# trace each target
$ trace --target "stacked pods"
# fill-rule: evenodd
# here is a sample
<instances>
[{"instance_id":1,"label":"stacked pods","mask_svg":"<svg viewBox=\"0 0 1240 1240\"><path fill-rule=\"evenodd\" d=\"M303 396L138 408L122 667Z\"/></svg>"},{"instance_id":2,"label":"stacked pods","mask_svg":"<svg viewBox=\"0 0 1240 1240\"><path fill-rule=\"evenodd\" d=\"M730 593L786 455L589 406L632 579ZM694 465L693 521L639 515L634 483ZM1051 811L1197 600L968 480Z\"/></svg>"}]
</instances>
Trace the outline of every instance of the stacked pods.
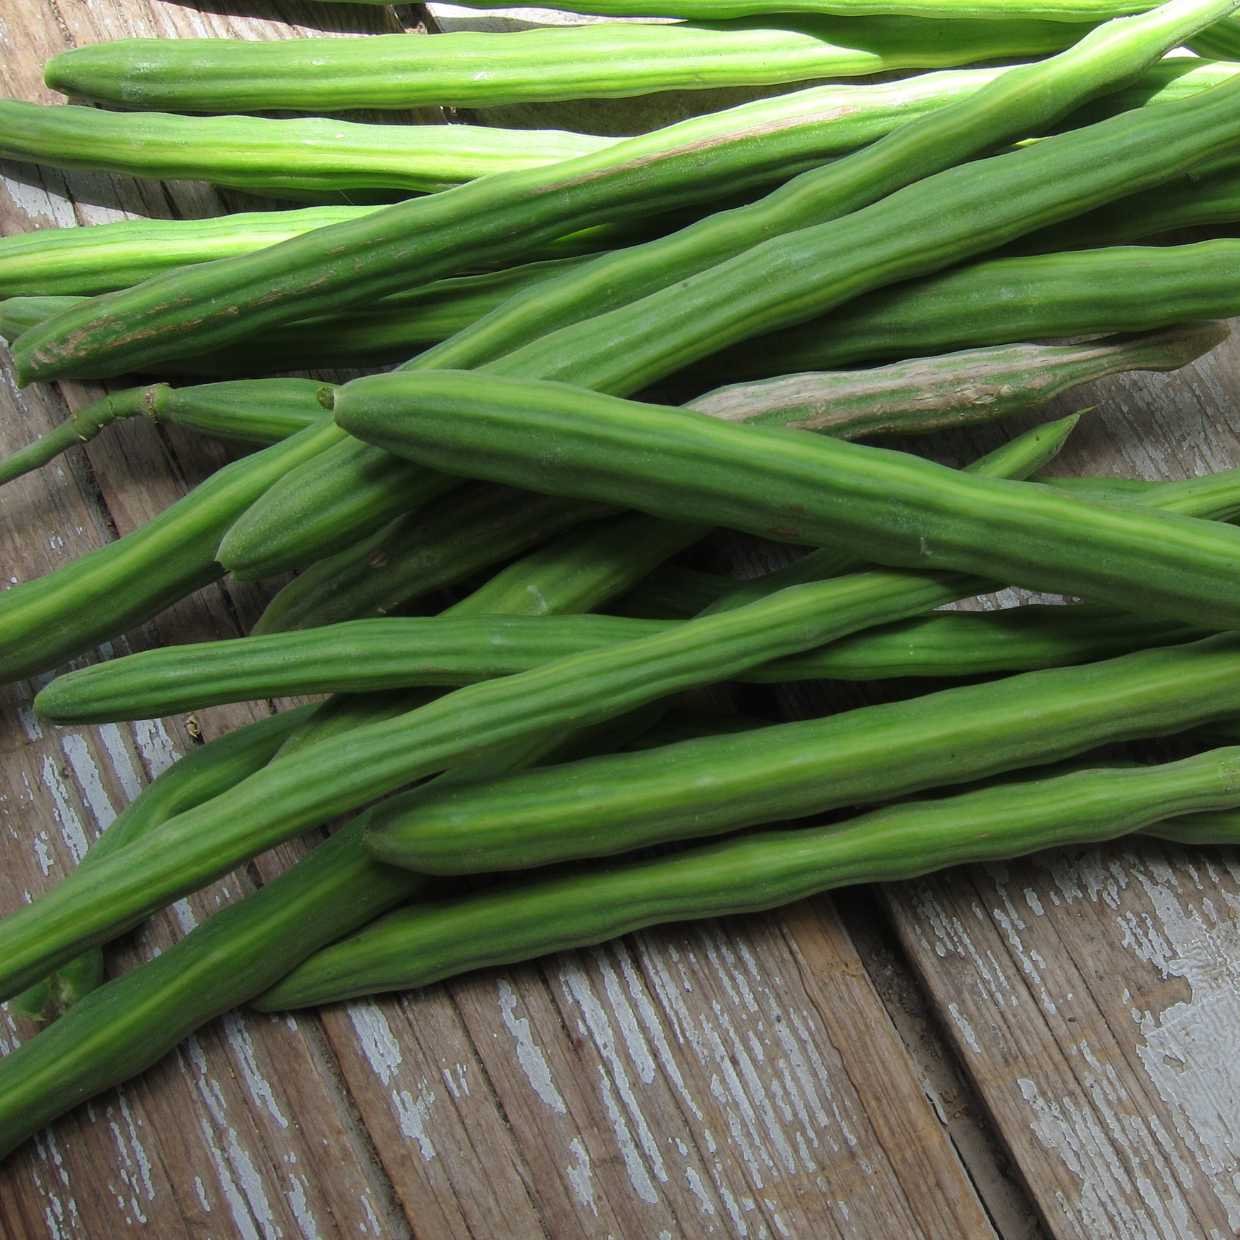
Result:
<instances>
[{"instance_id":1,"label":"stacked pods","mask_svg":"<svg viewBox=\"0 0 1240 1240\"><path fill-rule=\"evenodd\" d=\"M666 25L599 24L553 31L249 43L141 40L74 49L48 64L49 85L132 113L0 101L5 157L331 200L334 204L193 222L137 221L0 240L0 319L19 383L155 375L103 394L0 467L3 483L132 417L257 446L143 528L0 598L0 674L9 681L54 669L228 573L258 579L296 568L249 638L144 652L59 676L34 701L48 722L113 722L295 694L333 695L224 737L155 780L64 883L0 920L0 994L50 1027L0 1063L0 1153L12 1149L65 1109L145 1068L209 1018L249 1001L271 1011L408 986L677 919L772 907L815 891L1145 830L1197 844L1240 839L1240 757L1223 747L1167 764L1027 774L1108 745L1220 723L1240 713L1239 480L1231 471L1185 482L1028 480L1051 464L1078 418L1038 425L964 470L859 440L1027 415L1082 383L1125 370L1175 371L1220 344L1240 286L1237 242L1208 235L1169 247L1130 244L1166 230L1240 219L1240 76L1230 60L1240 0L1021 0L798 0L777 17L763 0L682 0ZM626 139L472 126L376 126L343 119L184 115L624 97L680 86L791 84L895 69L943 69L890 82L809 86ZM793 725L727 721L687 740L657 726L679 692L708 684L902 676L981 681ZM104 983L101 947L154 911L282 840L355 810L360 815L287 873L123 978ZM813 550L746 585L674 563L719 527ZM1085 600L978 615L934 610L1009 585ZM475 895L422 905L428 876L527 871ZM331 362L401 369L342 382L256 376ZM735 833L826 811L854 813L843 825ZM408 615L444 590L468 591L441 615ZM643 0L599 0L600 15L651 15ZM955 785L1000 775L1009 781L953 795ZM1220 57L1162 59L1184 43Z\"/></svg>"}]
</instances>

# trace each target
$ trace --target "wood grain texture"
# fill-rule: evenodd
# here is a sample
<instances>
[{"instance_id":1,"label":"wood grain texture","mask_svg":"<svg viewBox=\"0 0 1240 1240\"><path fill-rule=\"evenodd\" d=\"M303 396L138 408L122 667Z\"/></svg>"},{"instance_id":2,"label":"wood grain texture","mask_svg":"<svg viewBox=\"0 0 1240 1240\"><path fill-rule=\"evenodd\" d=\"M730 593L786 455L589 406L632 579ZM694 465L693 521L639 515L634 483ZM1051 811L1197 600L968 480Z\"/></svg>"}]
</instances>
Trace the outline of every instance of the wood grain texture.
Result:
<instances>
[{"instance_id":1,"label":"wood grain texture","mask_svg":"<svg viewBox=\"0 0 1240 1240\"><path fill-rule=\"evenodd\" d=\"M849 936L827 904L790 915L637 936L622 943L376 1003L353 1004L295 1019L239 1014L210 1026L149 1073L60 1122L0 1168L0 1236L397 1236L988 1236L994 1233L941 1109ZM256 716L244 706L152 723L43 732L32 719L30 684L11 687L0 699L0 912L15 908L58 880L144 782L193 745ZM52 467L0 491L0 537L8 584L36 576L143 523L226 459L221 450L184 435L140 425L118 427ZM18 97L44 100L38 65L61 48L127 34L293 36L303 29L390 29L391 10L305 7L291 24L146 0L107 5L0 0L3 90ZM6 232L137 214L200 215L245 202L195 185L162 186L6 165L0 189L0 227ZM260 590L226 583L176 607L113 646L117 651L243 632L263 602ZM116 955L115 968L129 968L288 864L304 846L283 848L163 914ZM17 392L1 357L0 452L14 449L93 396L83 384ZM0 1017L0 1052L33 1032L6 1013Z\"/></svg>"}]
</instances>

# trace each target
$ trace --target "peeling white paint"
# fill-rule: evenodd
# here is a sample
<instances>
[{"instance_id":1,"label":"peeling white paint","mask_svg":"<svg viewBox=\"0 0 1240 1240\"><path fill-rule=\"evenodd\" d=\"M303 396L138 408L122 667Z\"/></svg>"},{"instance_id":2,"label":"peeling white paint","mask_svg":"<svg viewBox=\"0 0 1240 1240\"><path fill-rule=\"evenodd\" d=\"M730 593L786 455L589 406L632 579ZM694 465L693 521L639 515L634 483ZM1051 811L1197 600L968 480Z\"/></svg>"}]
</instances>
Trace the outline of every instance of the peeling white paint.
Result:
<instances>
[{"instance_id":1,"label":"peeling white paint","mask_svg":"<svg viewBox=\"0 0 1240 1240\"><path fill-rule=\"evenodd\" d=\"M282 1129L289 1129L289 1121L277 1103L272 1086L259 1068L252 1038L243 1018L234 1012L227 1015L222 1022L226 1039L234 1051L241 1069L242 1079L252 1099L264 1109Z\"/></svg>"},{"instance_id":2,"label":"peeling white paint","mask_svg":"<svg viewBox=\"0 0 1240 1240\"><path fill-rule=\"evenodd\" d=\"M580 1009L593 1042L606 1066L602 1072L613 1106L612 1089L622 1099L637 1134L637 1140L655 1178L663 1182L667 1181L667 1173L654 1135L638 1101L630 1076L617 1049L614 1032L603 1007L596 997L585 973L577 963L568 963L560 970L560 979L568 994ZM644 1166L641 1175L647 1175Z\"/></svg>"},{"instance_id":3,"label":"peeling white paint","mask_svg":"<svg viewBox=\"0 0 1240 1240\"><path fill-rule=\"evenodd\" d=\"M205 1053L197 1037L192 1035L182 1045L184 1056L192 1068L196 1091L204 1104L204 1112L200 1117L200 1128L231 1218L238 1235L248 1240L275 1240L282 1234L275 1221L262 1178L228 1118L227 1108L220 1085L211 1077ZM216 1135L217 1129L222 1133L224 1144L222 1149Z\"/></svg>"},{"instance_id":4,"label":"peeling white paint","mask_svg":"<svg viewBox=\"0 0 1240 1240\"><path fill-rule=\"evenodd\" d=\"M468 1078L468 1065L459 1063L443 1069L442 1074L445 1084L452 1098L457 1101L470 1096L470 1090Z\"/></svg>"},{"instance_id":5,"label":"peeling white paint","mask_svg":"<svg viewBox=\"0 0 1240 1240\"><path fill-rule=\"evenodd\" d=\"M982 1047L972 1026L967 1017L961 1010L958 1003L953 1002L948 1005L949 1014L959 1030L964 1041L971 1051L978 1055L982 1055Z\"/></svg>"},{"instance_id":6,"label":"peeling white paint","mask_svg":"<svg viewBox=\"0 0 1240 1240\"><path fill-rule=\"evenodd\" d=\"M1136 875L1156 912L1161 932L1158 950L1148 957L1166 976L1183 979L1191 989L1189 997L1158 1012L1143 1011L1137 1017L1142 1039L1137 1053L1158 1094L1168 1108L1177 1132L1201 1169L1200 1182L1214 1192L1225 1210L1230 1227L1240 1232L1240 1113L1235 1105L1240 1046L1240 907L1217 914L1192 909L1180 901L1171 872L1154 869Z\"/></svg>"},{"instance_id":7,"label":"peeling white paint","mask_svg":"<svg viewBox=\"0 0 1240 1240\"><path fill-rule=\"evenodd\" d=\"M181 755L160 720L142 720L134 722L130 725L137 749L146 764L149 776L153 780L176 762Z\"/></svg>"},{"instance_id":8,"label":"peeling white paint","mask_svg":"<svg viewBox=\"0 0 1240 1240\"><path fill-rule=\"evenodd\" d=\"M132 760L129 750L125 744L119 726L113 723L98 726L97 734L108 756L108 765L120 784L127 803L136 799L142 791L143 781Z\"/></svg>"},{"instance_id":9,"label":"peeling white paint","mask_svg":"<svg viewBox=\"0 0 1240 1240\"><path fill-rule=\"evenodd\" d=\"M350 1020L369 1065L383 1086L389 1085L403 1061L403 1057L399 1045L379 1007L371 1001L349 1003L348 1008Z\"/></svg>"},{"instance_id":10,"label":"peeling white paint","mask_svg":"<svg viewBox=\"0 0 1240 1240\"><path fill-rule=\"evenodd\" d=\"M116 818L116 811L104 787L102 776L84 737L76 732L60 736L60 744L81 790L83 798L95 824L96 836Z\"/></svg>"},{"instance_id":11,"label":"peeling white paint","mask_svg":"<svg viewBox=\"0 0 1240 1240\"><path fill-rule=\"evenodd\" d=\"M288 1181L289 1187L286 1197L292 1213L301 1234L306 1240L318 1240L321 1234L316 1220L309 1206L306 1189L306 1181L299 1175L291 1174Z\"/></svg>"},{"instance_id":12,"label":"peeling white paint","mask_svg":"<svg viewBox=\"0 0 1240 1240\"><path fill-rule=\"evenodd\" d=\"M62 779L56 764L50 756L44 756L41 769L41 778L52 800L53 813L60 828L61 836L75 861L79 864L89 848L89 841L81 821L71 802L69 792Z\"/></svg>"},{"instance_id":13,"label":"peeling white paint","mask_svg":"<svg viewBox=\"0 0 1240 1240\"><path fill-rule=\"evenodd\" d=\"M567 1115L567 1106L553 1079L549 1064L541 1048L534 1039L528 1018L517 1016L518 997L507 979L500 979L497 984L501 1020L514 1040L518 1062L536 1095L554 1114Z\"/></svg>"},{"instance_id":14,"label":"peeling white paint","mask_svg":"<svg viewBox=\"0 0 1240 1240\"><path fill-rule=\"evenodd\" d=\"M658 1194L626 1118L618 1104L613 1084L605 1068L600 1066L599 1071L601 1098L610 1123L620 1156L623 1162L632 1188L642 1200L652 1205L659 1201Z\"/></svg>"},{"instance_id":15,"label":"peeling white paint","mask_svg":"<svg viewBox=\"0 0 1240 1240\"><path fill-rule=\"evenodd\" d=\"M403 1060L399 1044L379 1007L372 1002L356 1002L349 1005L350 1020L358 1037L369 1066L383 1085L389 1087ZM427 1120L435 1101L435 1095L428 1082L422 1082L416 1097L408 1090L393 1091L390 1096L402 1134L417 1144L423 1160L429 1162L437 1157L436 1149L427 1129Z\"/></svg>"},{"instance_id":16,"label":"peeling white paint","mask_svg":"<svg viewBox=\"0 0 1240 1240\"><path fill-rule=\"evenodd\" d=\"M196 1175L193 1180L193 1184L196 1195L204 1212L210 1213L211 1209L211 1205L207 1195L205 1185L201 1177Z\"/></svg>"},{"instance_id":17,"label":"peeling white paint","mask_svg":"<svg viewBox=\"0 0 1240 1240\"><path fill-rule=\"evenodd\" d=\"M565 1169L566 1177L574 1196L580 1205L588 1209L597 1217L598 1211L594 1191L590 1158L585 1145L580 1137L574 1137L568 1145L573 1160Z\"/></svg>"},{"instance_id":18,"label":"peeling white paint","mask_svg":"<svg viewBox=\"0 0 1240 1240\"><path fill-rule=\"evenodd\" d=\"M40 870L45 877L49 875L54 862L48 843L50 837L46 831L39 831L32 838L32 844Z\"/></svg>"}]
</instances>

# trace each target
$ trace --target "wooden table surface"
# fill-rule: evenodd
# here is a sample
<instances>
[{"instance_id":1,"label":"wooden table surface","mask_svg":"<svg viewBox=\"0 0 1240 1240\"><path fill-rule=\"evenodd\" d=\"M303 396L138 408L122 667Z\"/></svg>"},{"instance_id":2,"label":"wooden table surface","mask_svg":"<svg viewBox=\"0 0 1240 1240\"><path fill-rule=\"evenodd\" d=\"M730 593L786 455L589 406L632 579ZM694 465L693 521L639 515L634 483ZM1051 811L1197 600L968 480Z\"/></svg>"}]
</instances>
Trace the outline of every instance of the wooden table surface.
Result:
<instances>
[{"instance_id":1,"label":"wooden table surface","mask_svg":"<svg viewBox=\"0 0 1240 1240\"><path fill-rule=\"evenodd\" d=\"M677 1237L1224 1237L1240 1233L1240 865L1224 849L1195 854L1144 841L956 872L935 879L813 900L778 914L641 933L609 946L293 1019L241 1013L207 1027L152 1071L61 1121L0 1167L0 1237L162 1236ZM6 689L0 720L0 913L55 883L142 784L195 744L256 716L258 708L217 708L195 717L99 728L41 729L29 710L34 684ZM42 473L0 490L4 577L11 584L43 573L147 520L225 460L221 450L171 430L122 425ZM1181 375L1108 381L1072 403L1099 406L1063 457L1063 470L1181 477L1240 464L1233 393L1240 389L1240 348L1229 344ZM125 35L295 37L303 31L416 29L418 11L258 3L219 13L159 0L0 0L0 66L6 95L45 100L39 65L59 49ZM0 231L97 222L127 214L200 215L220 210L220 196L198 185L164 186L8 164L0 188ZM203 592L112 647L118 651L244 632L263 603L264 590L230 582ZM122 968L147 956L299 855L293 844L168 911L118 954ZM17 392L7 369L0 390L0 450L11 451L91 397L81 384ZM34 1032L6 1012L0 1019L0 1052ZM786 711L823 710L823 701L788 692Z\"/></svg>"}]
</instances>

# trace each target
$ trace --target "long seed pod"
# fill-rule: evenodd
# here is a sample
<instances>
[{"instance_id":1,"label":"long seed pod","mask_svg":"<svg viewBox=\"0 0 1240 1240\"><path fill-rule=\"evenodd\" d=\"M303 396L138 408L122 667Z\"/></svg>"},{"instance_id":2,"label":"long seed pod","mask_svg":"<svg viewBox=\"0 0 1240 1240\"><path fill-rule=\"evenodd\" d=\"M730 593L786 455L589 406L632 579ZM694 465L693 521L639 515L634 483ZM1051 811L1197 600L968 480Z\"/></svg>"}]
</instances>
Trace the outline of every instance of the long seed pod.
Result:
<instances>
[{"instance_id":1,"label":"long seed pod","mask_svg":"<svg viewBox=\"0 0 1240 1240\"><path fill-rule=\"evenodd\" d=\"M382 299L374 308L354 311L347 319L331 318L309 320L276 329L222 352L185 359L150 368L156 374L252 377L273 372L333 367L362 368L408 358L426 345L438 343L475 323L515 295L582 265L594 255L580 255L542 260L496 271L436 281L412 292ZM13 342L20 334L89 299L81 296L16 296L0 302L0 335Z\"/></svg>"},{"instance_id":2,"label":"long seed pod","mask_svg":"<svg viewBox=\"0 0 1240 1240\"><path fill-rule=\"evenodd\" d=\"M1121 372L1178 370L1228 338L1226 324L1209 323L1171 328L1161 332L1064 345L1012 344L916 359L875 368L840 372L812 372L720 388L690 402L690 407L721 420L756 425L777 425L825 432L845 440L878 434L920 434L939 429L999 420L1012 414L1039 408L1078 385Z\"/></svg>"},{"instance_id":3,"label":"long seed pod","mask_svg":"<svg viewBox=\"0 0 1240 1240\"><path fill-rule=\"evenodd\" d=\"M859 681L909 677L963 678L1073 665L1111 657L1144 648L1188 642L1206 636L1202 629L1189 625L1130 615L1101 607L1026 605L992 612L943 611L844 640L832 646L755 670L746 678L763 682L830 679Z\"/></svg>"},{"instance_id":4,"label":"long seed pod","mask_svg":"<svg viewBox=\"0 0 1240 1240\"><path fill-rule=\"evenodd\" d=\"M543 166L613 145L616 139L557 131L511 130L462 124L393 126L311 118L283 120L243 116L191 117L153 112L117 112L73 106L48 106L0 98L0 157L65 168L90 169L165 180L190 179L274 196L333 197L359 190L439 191L494 172Z\"/></svg>"},{"instance_id":5,"label":"long seed pod","mask_svg":"<svg viewBox=\"0 0 1240 1240\"><path fill-rule=\"evenodd\" d=\"M314 38L274 42L249 42L219 39L123 40L73 49L51 58L44 71L47 85L68 95L144 109L199 112L295 110L313 112L420 106L480 107L570 99L624 97L669 90L774 85L911 68L939 68L1043 54L1060 49L1075 38L1073 27L1037 21L928 23L904 20L770 17L761 21L656 26L612 23L504 33L448 33L432 38L395 34L350 39Z\"/></svg>"},{"instance_id":6,"label":"long seed pod","mask_svg":"<svg viewBox=\"0 0 1240 1240\"><path fill-rule=\"evenodd\" d=\"M478 785L404 794L371 811L366 845L382 860L432 874L510 870L589 856L611 855L656 843L714 834L868 802L892 800L950 781L958 785L1016 769L1065 760L1100 744L1177 732L1237 711L1237 683L1223 684L1240 669L1240 648L1231 634L1191 644L1148 650L1080 667L1039 671L813 720L549 767Z\"/></svg>"},{"instance_id":7,"label":"long seed pod","mask_svg":"<svg viewBox=\"0 0 1240 1240\"><path fill-rule=\"evenodd\" d=\"M84 296L124 289L169 270L224 258L242 256L331 224L357 220L384 208L377 206L341 207L320 206L261 213L237 213L204 219L126 220L83 227L52 228L0 237L0 294L7 296ZM588 255L618 244L630 244L651 234L651 219L627 224L601 225L558 237L531 247L527 257L532 261L551 261ZM656 234L666 217L656 216ZM403 296L418 296L420 287Z\"/></svg>"},{"instance_id":8,"label":"long seed pod","mask_svg":"<svg viewBox=\"0 0 1240 1240\"><path fill-rule=\"evenodd\" d=\"M200 220L130 220L84 227L46 229L0 238L0 295L92 295L125 288L171 268L246 254L323 226L363 217L377 207L315 207L275 212L240 213ZM873 141L901 124L976 91L1004 70L987 68L923 74L896 82L836 85L812 88L781 97L787 124L799 110L808 117L832 116L829 134L835 145L820 155L842 154ZM1240 66L1196 61L1184 58L1155 63L1131 86L1106 96L1106 106L1117 111L1196 93L1240 73ZM646 220L629 227L603 226L549 241L539 247L548 257L587 253L624 239L625 232L644 231ZM377 360L399 360L410 356L428 338L416 337L415 342ZM299 357L317 359L336 356L319 341ZM257 353L246 364L268 364ZM734 109L733 118L743 119L747 112ZM768 123L778 123L777 116L767 113Z\"/></svg>"},{"instance_id":9,"label":"long seed pod","mask_svg":"<svg viewBox=\"0 0 1240 1240\"><path fill-rule=\"evenodd\" d=\"M314 230L361 218L376 211L377 207L322 206L280 211L238 213L206 219L182 220L136 219L89 226L46 229L0 237L0 292L6 296L85 295L125 288L168 270L218 259L242 256Z\"/></svg>"},{"instance_id":10,"label":"long seed pod","mask_svg":"<svg viewBox=\"0 0 1240 1240\"><path fill-rule=\"evenodd\" d=\"M725 185L733 193L797 171L796 148L807 140L804 131L745 142L728 112L691 120L546 169L500 174L283 244L243 260L227 260L156 279L60 316L25 335L14 352L22 383L66 373L121 373L128 367L206 352L261 329L399 291L414 271L422 282L460 272L464 261L495 263L540 241L606 220L700 202ZM958 121L943 132L951 150L928 149L915 168L961 159L961 144L980 137L980 148L1020 133L1135 75L1196 30L1235 11L1235 0L1173 0L1153 13L1120 20L1089 33L1068 55L999 76L999 97L1011 103L994 132L975 115L962 135ZM1113 183L1105 191L1093 181L1116 159L1099 160L1093 141L1103 138L1112 157L1133 142L1124 164L1129 192L1166 180L1217 151L1230 132L1221 116L1230 97L1227 83L1188 100L1173 101L1082 130L1092 158L1082 170L1078 194L1063 192L1076 178L1072 154L1083 149L1078 134L1058 135L1019 155L1028 162L1000 166L1046 173L1061 194L1032 193L1026 222L1010 236L1069 217L1118 195ZM1022 198L1018 175L997 189L1002 203ZM934 219L952 218L953 202L945 199ZM1152 149L1164 156L1153 170ZM984 232L972 252L987 246ZM758 124L763 111L745 113Z\"/></svg>"},{"instance_id":11,"label":"long seed pod","mask_svg":"<svg viewBox=\"0 0 1240 1240\"><path fill-rule=\"evenodd\" d=\"M879 564L971 573L1031 589L1073 595L1221 630L1240 626L1240 587L1231 568L1240 556L1240 529L1129 506L1092 503L1043 486L971 476L903 453L790 431L730 425L695 412L622 400L559 384L450 371L405 371L359 379L335 391L337 423L358 437L431 466L534 490L638 509L666 519L725 526L792 543L858 548Z\"/></svg>"},{"instance_id":12,"label":"long seed pod","mask_svg":"<svg viewBox=\"0 0 1240 1240\"><path fill-rule=\"evenodd\" d=\"M1163 233L1194 228L1230 225L1240 221L1240 169L1226 168L1217 171L1188 177L1179 183L1120 200L1080 218L1030 236L1020 243L1019 249L1026 252L1058 251L1139 241Z\"/></svg>"},{"instance_id":13,"label":"long seed pod","mask_svg":"<svg viewBox=\"0 0 1240 1240\"><path fill-rule=\"evenodd\" d=\"M147 785L91 846L80 864L89 865L155 830L180 813L213 798L261 768L276 755L283 743L309 720L314 708L305 707L281 713L230 732L181 758ZM92 948L9 1002L11 1007L40 1022L54 1020L103 981L102 949Z\"/></svg>"},{"instance_id":14,"label":"long seed pod","mask_svg":"<svg viewBox=\"0 0 1240 1240\"><path fill-rule=\"evenodd\" d=\"M1159 825L1173 838L1182 827L1192 831L1196 812L1240 810L1240 749L1224 748L1164 766L1094 770L1002 784L946 799L903 803L825 826L760 832L651 859L574 868L571 872L507 884L449 901L427 902L387 915L362 931L313 955L255 1003L260 1010L279 1011L423 985L478 968L523 961L551 952L595 944L655 924L765 910L850 884L910 879L954 865L1010 859L1047 848L1100 842Z\"/></svg>"},{"instance_id":15,"label":"long seed pod","mask_svg":"<svg viewBox=\"0 0 1240 1240\"><path fill-rule=\"evenodd\" d=\"M721 376L736 382L805 371L828 370L860 363L933 355L945 351L1026 340L1156 330L1178 323L1229 317L1240 311L1240 240L1227 238L1171 247L1123 246L1075 252L988 259L860 298L829 316L750 341L679 375L667 389L677 397L718 383Z\"/></svg>"},{"instance_id":16,"label":"long seed pod","mask_svg":"<svg viewBox=\"0 0 1240 1240\"><path fill-rule=\"evenodd\" d=\"M457 686L524 671L558 659L668 632L676 622L575 615L553 620L533 613L485 614L476 607L465 615L364 620L282 633L147 651L73 671L52 681L34 700L39 714L56 723L85 723L164 716L227 702L326 692L362 693L427 686ZM824 647L745 670L739 679L769 683L808 679L881 679L900 675L957 677L1070 665L1151 646L1183 643L1208 635L1201 627L1086 606L1050 606L981 613L946 612L860 632ZM1126 502L1198 517L1227 518L1240 513L1240 470L1181 483L1153 484ZM725 579L706 614L735 608L828 574L801 567L797 575L774 573L740 587ZM1025 438L1030 447L1057 446L1072 427L1062 425Z\"/></svg>"}]
</instances>

